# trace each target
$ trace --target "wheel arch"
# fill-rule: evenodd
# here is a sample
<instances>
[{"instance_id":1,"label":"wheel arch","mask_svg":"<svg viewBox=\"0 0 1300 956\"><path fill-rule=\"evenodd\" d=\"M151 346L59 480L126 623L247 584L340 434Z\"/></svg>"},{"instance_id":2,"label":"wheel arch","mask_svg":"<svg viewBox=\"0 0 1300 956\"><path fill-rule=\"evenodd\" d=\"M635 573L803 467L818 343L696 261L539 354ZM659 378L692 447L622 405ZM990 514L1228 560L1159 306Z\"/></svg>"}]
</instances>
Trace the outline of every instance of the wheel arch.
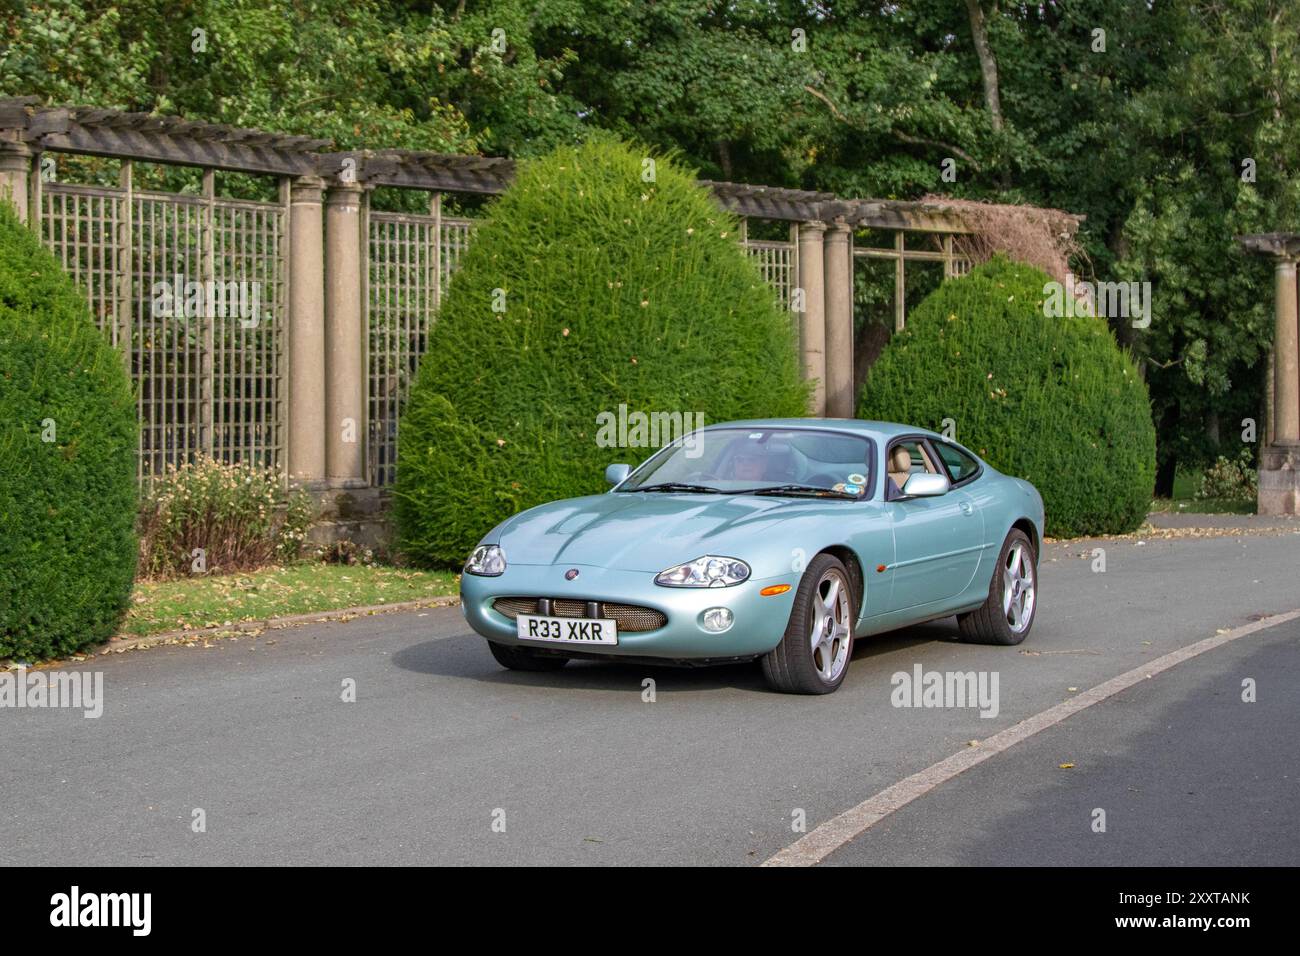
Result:
<instances>
[{"instance_id":1,"label":"wheel arch","mask_svg":"<svg viewBox=\"0 0 1300 956\"><path fill-rule=\"evenodd\" d=\"M817 554L827 554L838 559L848 570L855 603L856 617L862 617L865 595L865 577L861 560L855 551L847 545L831 545L821 549Z\"/></svg>"},{"instance_id":2,"label":"wheel arch","mask_svg":"<svg viewBox=\"0 0 1300 956\"><path fill-rule=\"evenodd\" d=\"M1034 551L1036 562L1041 554L1041 542L1038 530L1033 521L1027 517L1020 517L1013 522L1007 533L1009 534L1011 530L1020 530L1029 538Z\"/></svg>"}]
</instances>

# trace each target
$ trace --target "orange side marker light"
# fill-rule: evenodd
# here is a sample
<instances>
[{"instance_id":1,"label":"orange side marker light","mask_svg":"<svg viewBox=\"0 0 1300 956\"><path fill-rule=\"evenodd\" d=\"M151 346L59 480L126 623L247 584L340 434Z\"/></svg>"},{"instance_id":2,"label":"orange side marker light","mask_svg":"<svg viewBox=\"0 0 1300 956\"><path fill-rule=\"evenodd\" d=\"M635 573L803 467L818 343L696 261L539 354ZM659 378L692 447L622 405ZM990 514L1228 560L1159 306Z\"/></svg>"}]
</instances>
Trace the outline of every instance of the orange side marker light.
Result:
<instances>
[{"instance_id":1,"label":"orange side marker light","mask_svg":"<svg viewBox=\"0 0 1300 956\"><path fill-rule=\"evenodd\" d=\"M785 593L791 589L791 585L787 584L782 584L765 587L760 592L760 596L773 596Z\"/></svg>"}]
</instances>

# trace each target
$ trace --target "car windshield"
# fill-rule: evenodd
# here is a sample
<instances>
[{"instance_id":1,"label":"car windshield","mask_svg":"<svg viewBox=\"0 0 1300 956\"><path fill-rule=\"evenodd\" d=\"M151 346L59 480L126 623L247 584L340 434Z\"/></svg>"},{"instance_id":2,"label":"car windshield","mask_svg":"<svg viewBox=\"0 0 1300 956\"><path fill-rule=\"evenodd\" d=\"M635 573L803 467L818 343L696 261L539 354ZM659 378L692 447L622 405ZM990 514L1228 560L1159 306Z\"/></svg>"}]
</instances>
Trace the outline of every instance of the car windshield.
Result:
<instances>
[{"instance_id":1,"label":"car windshield","mask_svg":"<svg viewBox=\"0 0 1300 956\"><path fill-rule=\"evenodd\" d=\"M681 492L862 498L870 492L873 441L865 437L811 429L754 428L713 428L695 432L661 450L618 488L617 492Z\"/></svg>"}]
</instances>

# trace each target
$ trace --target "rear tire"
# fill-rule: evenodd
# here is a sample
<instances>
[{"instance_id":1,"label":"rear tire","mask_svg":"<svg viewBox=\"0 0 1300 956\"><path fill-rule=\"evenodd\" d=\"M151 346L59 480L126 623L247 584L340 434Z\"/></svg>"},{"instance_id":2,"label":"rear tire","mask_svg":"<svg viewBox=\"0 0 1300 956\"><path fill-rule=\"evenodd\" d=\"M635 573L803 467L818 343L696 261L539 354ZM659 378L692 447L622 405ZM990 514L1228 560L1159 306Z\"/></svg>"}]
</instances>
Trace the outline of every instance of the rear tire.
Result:
<instances>
[{"instance_id":1,"label":"rear tire","mask_svg":"<svg viewBox=\"0 0 1300 956\"><path fill-rule=\"evenodd\" d=\"M493 656L500 665L508 669L531 672L546 672L558 670L568 663L569 658L549 655L531 648L505 645L488 640L488 645Z\"/></svg>"},{"instance_id":2,"label":"rear tire","mask_svg":"<svg viewBox=\"0 0 1300 956\"><path fill-rule=\"evenodd\" d=\"M1009 646L1020 644L1031 631L1037 608L1037 557L1030 539L1021 530L1013 529L1004 541L990 584L988 597L983 605L975 611L958 616L961 642Z\"/></svg>"},{"instance_id":3,"label":"rear tire","mask_svg":"<svg viewBox=\"0 0 1300 956\"><path fill-rule=\"evenodd\" d=\"M853 645L852 630L857 611L850 576L842 562L828 554L819 554L810 561L803 575L782 642L762 659L763 673L770 687L780 692L802 694L826 694L835 691L845 679Z\"/></svg>"}]
</instances>

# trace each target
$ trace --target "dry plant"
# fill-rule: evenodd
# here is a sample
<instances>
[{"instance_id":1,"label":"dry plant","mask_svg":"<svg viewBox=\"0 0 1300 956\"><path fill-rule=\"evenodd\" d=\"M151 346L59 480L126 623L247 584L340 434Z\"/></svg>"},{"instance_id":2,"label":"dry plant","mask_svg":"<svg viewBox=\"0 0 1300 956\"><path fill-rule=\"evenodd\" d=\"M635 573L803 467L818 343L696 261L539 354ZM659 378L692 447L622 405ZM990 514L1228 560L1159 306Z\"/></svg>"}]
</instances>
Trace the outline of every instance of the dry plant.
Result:
<instances>
[{"instance_id":1,"label":"dry plant","mask_svg":"<svg viewBox=\"0 0 1300 956\"><path fill-rule=\"evenodd\" d=\"M1086 255L1075 237L1079 218L1059 210L1029 206L956 199L931 194L921 201L943 206L958 213L972 232L954 235L954 251L978 265L988 261L1000 253L1015 261L1036 266L1058 281L1064 282L1074 260L1088 261Z\"/></svg>"}]
</instances>

